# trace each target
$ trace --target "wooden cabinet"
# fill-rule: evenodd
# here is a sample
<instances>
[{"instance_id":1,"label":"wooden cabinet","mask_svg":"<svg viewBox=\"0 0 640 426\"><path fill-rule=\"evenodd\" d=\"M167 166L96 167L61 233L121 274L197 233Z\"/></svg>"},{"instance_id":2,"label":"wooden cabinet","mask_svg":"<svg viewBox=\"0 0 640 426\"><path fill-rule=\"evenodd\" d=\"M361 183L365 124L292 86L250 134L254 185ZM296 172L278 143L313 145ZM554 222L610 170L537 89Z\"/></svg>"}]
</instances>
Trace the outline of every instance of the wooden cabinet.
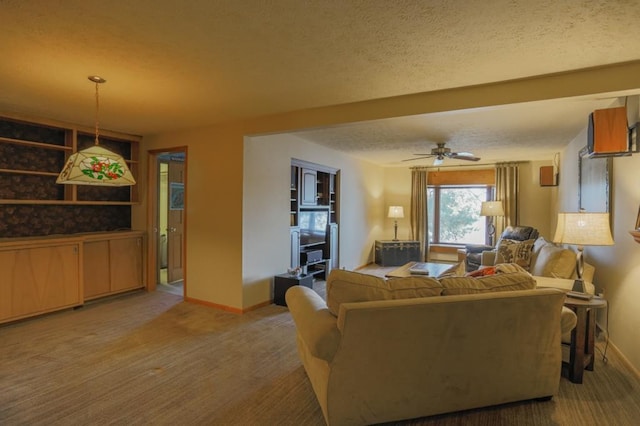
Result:
<instances>
[{"instance_id":1,"label":"wooden cabinet","mask_svg":"<svg viewBox=\"0 0 640 426\"><path fill-rule=\"evenodd\" d=\"M85 300L87 300L145 287L143 276L143 236L141 232L128 232L104 234L86 237L84 244L84 281Z\"/></svg>"},{"instance_id":2,"label":"wooden cabinet","mask_svg":"<svg viewBox=\"0 0 640 426\"><path fill-rule=\"evenodd\" d=\"M49 312L82 305L84 301L122 292L145 287L145 279L143 271L144 236L140 231L123 231L121 232L87 234L64 237L49 237L10 239L0 239L0 323L29 317Z\"/></svg>"},{"instance_id":3,"label":"wooden cabinet","mask_svg":"<svg viewBox=\"0 0 640 426\"><path fill-rule=\"evenodd\" d=\"M82 241L77 238L60 240L51 238L42 240L0 242L0 322L6 322L83 304L81 252Z\"/></svg>"},{"instance_id":4,"label":"wooden cabinet","mask_svg":"<svg viewBox=\"0 0 640 426\"><path fill-rule=\"evenodd\" d=\"M8 117L0 117L0 204L33 204L56 205L64 204L83 205L130 205L138 202L138 186L108 187L65 185L56 184L56 180L66 161L73 153L91 146L95 143L93 129L44 120L40 121L19 119ZM133 175L137 180L140 137L136 136L101 130L100 145L121 155L127 162Z\"/></svg>"}]
</instances>

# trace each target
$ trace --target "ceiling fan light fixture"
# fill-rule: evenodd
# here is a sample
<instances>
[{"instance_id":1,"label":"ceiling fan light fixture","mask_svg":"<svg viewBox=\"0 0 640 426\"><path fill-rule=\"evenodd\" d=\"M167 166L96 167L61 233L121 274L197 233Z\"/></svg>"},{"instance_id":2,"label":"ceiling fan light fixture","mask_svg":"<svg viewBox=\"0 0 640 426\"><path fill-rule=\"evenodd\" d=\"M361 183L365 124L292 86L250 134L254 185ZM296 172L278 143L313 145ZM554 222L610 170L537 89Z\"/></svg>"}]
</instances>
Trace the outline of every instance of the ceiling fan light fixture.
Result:
<instances>
[{"instance_id":1,"label":"ceiling fan light fixture","mask_svg":"<svg viewBox=\"0 0 640 426\"><path fill-rule=\"evenodd\" d=\"M456 159L460 160L473 161L478 161L481 159L475 156L469 152L451 152L451 149L445 146L445 143L437 143L436 147L431 149L431 154L413 154L418 157L402 160L403 161L410 161L419 160L427 158L435 157L433 164L434 166L438 166L443 164L445 158Z\"/></svg>"},{"instance_id":2,"label":"ceiling fan light fixture","mask_svg":"<svg viewBox=\"0 0 640 426\"><path fill-rule=\"evenodd\" d=\"M95 145L73 153L66 162L56 181L59 184L89 185L98 186L131 186L137 184L123 157L118 154L99 146L99 85L107 81L100 76L88 76L89 80L95 83L96 108L95 121Z\"/></svg>"}]
</instances>

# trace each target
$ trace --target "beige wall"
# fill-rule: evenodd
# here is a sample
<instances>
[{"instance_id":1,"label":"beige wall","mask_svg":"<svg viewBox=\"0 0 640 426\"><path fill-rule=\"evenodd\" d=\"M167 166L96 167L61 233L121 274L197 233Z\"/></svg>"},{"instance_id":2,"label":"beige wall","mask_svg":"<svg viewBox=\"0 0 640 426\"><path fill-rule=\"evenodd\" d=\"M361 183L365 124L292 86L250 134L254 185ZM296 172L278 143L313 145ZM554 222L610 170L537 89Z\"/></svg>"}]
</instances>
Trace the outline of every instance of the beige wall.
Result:
<instances>
[{"instance_id":1,"label":"beige wall","mask_svg":"<svg viewBox=\"0 0 640 426\"><path fill-rule=\"evenodd\" d=\"M640 298L640 244L636 243L628 232L634 229L640 200L640 155L613 158L613 176L610 189L612 193L612 234L616 245L605 247L585 247L585 261L597 266L594 281L597 291L603 293L608 302L608 328L612 345L617 348L636 370L640 372L640 340L637 335L640 328L640 309L638 309ZM587 144L586 127L563 151L560 169L561 175L557 211L578 211L578 151ZM607 313L602 310L599 314L599 323L606 327ZM640 118L637 113L629 118L631 124Z\"/></svg>"},{"instance_id":2,"label":"beige wall","mask_svg":"<svg viewBox=\"0 0 640 426\"><path fill-rule=\"evenodd\" d=\"M340 170L339 215L339 266L349 269L354 269L372 261L374 240L381 236L383 225L382 217L379 213L383 208L383 172L382 168L316 144L308 142L294 136L284 134L269 136L246 138L244 143L243 252L243 307L248 308L272 299L272 281L274 275L286 272L290 262L289 219L289 209L290 165L293 158L334 168Z\"/></svg>"},{"instance_id":3,"label":"beige wall","mask_svg":"<svg viewBox=\"0 0 640 426\"><path fill-rule=\"evenodd\" d=\"M552 158L547 161L539 161L522 163L519 168L520 172L520 220L518 224L532 226L537 229L541 235L549 239L552 238L551 219L554 216L550 212L557 194L557 187L541 187L539 183L539 170L541 166L548 166L552 165Z\"/></svg>"},{"instance_id":4,"label":"beige wall","mask_svg":"<svg viewBox=\"0 0 640 426\"><path fill-rule=\"evenodd\" d=\"M403 240L408 240L411 238L410 221L411 179L411 169L408 167L404 168L384 168L384 191L383 204L379 212L383 226L381 239L390 240L394 238L394 220L387 217L389 206L402 206L404 211L404 218L398 219L398 239Z\"/></svg>"},{"instance_id":5,"label":"beige wall","mask_svg":"<svg viewBox=\"0 0 640 426\"><path fill-rule=\"evenodd\" d=\"M242 278L242 243L243 139L239 130L232 128L209 128L148 137L142 142L145 150L154 150L187 145L186 214L186 297L197 300L226 307L241 308L243 302L241 282ZM147 197L145 193L140 206L133 210L135 229L147 218Z\"/></svg>"}]
</instances>

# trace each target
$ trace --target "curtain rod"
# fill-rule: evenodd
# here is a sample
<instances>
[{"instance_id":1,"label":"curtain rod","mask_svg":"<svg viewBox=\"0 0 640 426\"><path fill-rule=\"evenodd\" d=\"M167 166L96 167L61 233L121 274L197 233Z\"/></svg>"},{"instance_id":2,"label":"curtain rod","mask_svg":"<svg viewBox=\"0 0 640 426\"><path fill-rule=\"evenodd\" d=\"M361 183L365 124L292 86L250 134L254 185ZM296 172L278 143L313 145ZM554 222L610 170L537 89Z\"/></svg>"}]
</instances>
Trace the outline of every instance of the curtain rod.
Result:
<instances>
[{"instance_id":1,"label":"curtain rod","mask_svg":"<svg viewBox=\"0 0 640 426\"><path fill-rule=\"evenodd\" d=\"M470 167L493 166L504 165L508 165L513 164L513 165L530 163L530 161L511 161L509 162L488 163L478 164L471 164L436 166L413 166L409 168L412 170L419 170L432 169L449 168Z\"/></svg>"}]
</instances>

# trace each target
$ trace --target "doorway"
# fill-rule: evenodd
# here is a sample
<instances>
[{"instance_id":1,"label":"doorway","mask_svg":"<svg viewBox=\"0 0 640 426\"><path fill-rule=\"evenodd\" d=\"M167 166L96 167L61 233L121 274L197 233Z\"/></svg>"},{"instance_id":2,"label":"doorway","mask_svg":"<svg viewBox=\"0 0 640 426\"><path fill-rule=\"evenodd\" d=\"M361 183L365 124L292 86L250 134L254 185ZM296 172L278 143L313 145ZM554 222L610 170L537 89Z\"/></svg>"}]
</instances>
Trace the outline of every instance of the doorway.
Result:
<instances>
[{"instance_id":1,"label":"doorway","mask_svg":"<svg viewBox=\"0 0 640 426\"><path fill-rule=\"evenodd\" d=\"M186 257L185 251L186 203L185 195L186 191L186 147L163 151L150 152L150 200L153 237L150 242L149 253L151 278L155 276L154 285L149 288L186 297L185 267Z\"/></svg>"}]
</instances>

